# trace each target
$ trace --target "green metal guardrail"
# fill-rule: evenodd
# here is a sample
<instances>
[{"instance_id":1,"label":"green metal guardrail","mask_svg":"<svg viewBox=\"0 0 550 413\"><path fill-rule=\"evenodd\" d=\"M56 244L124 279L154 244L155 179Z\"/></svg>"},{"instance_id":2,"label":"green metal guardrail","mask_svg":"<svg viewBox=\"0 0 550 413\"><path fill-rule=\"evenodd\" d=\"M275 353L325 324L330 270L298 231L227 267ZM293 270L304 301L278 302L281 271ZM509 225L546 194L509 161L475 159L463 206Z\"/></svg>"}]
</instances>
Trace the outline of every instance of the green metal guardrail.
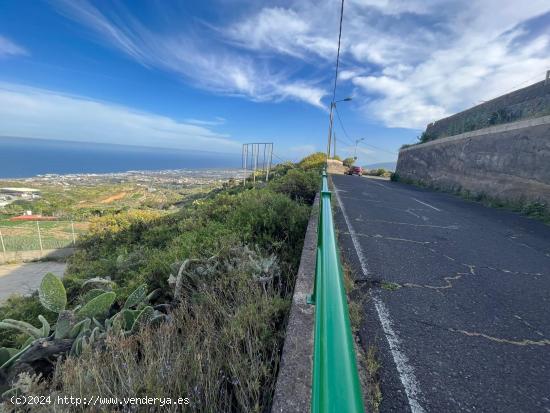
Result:
<instances>
[{"instance_id":1,"label":"green metal guardrail","mask_svg":"<svg viewBox=\"0 0 550 413\"><path fill-rule=\"evenodd\" d=\"M328 187L327 174L323 171L320 206L314 292L310 300L316 305L313 371L312 400L312 413L364 413L363 401L360 387L346 295L333 222L331 206L331 193Z\"/></svg>"}]
</instances>

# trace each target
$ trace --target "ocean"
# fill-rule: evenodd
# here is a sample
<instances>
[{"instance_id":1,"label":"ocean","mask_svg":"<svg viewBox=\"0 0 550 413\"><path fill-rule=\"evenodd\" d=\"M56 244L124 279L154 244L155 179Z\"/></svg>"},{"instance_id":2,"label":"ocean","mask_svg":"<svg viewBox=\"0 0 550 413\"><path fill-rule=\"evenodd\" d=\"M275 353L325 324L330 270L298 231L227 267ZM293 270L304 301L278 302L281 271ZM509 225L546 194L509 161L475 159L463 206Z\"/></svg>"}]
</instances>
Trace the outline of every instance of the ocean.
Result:
<instances>
[{"instance_id":1,"label":"ocean","mask_svg":"<svg viewBox=\"0 0 550 413\"><path fill-rule=\"evenodd\" d=\"M30 177L43 174L98 173L123 172L133 170L201 169L241 168L241 154L226 154L202 151L186 151L182 150L107 144L73 142L37 139L0 137L0 178L19 178Z\"/></svg>"}]
</instances>

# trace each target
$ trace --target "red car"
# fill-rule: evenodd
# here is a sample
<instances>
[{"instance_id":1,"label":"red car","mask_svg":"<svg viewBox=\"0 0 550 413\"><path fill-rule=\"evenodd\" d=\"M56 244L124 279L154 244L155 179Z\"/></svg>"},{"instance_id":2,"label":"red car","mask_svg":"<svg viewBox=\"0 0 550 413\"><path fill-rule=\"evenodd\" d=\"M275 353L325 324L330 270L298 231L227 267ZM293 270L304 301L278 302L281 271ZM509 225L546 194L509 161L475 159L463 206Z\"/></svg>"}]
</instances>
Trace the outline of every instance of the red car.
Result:
<instances>
[{"instance_id":1,"label":"red car","mask_svg":"<svg viewBox=\"0 0 550 413\"><path fill-rule=\"evenodd\" d=\"M356 175L361 176L363 173L363 169L359 166L353 166L349 168L346 173L348 175Z\"/></svg>"}]
</instances>

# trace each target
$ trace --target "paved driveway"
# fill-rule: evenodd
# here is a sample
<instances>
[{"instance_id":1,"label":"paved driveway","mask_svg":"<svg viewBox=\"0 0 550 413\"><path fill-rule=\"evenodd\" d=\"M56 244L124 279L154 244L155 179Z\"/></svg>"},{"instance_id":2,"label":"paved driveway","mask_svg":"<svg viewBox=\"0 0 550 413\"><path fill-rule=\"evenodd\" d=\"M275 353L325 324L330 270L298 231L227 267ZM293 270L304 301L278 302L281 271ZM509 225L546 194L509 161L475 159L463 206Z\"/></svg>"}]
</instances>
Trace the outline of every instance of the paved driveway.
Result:
<instances>
[{"instance_id":1,"label":"paved driveway","mask_svg":"<svg viewBox=\"0 0 550 413\"><path fill-rule=\"evenodd\" d=\"M14 293L24 294L29 294L36 290L40 284L42 278L46 273L51 272L62 277L66 267L66 263L50 262L32 262L27 263L4 265L0 265L0 301L4 300Z\"/></svg>"},{"instance_id":2,"label":"paved driveway","mask_svg":"<svg viewBox=\"0 0 550 413\"><path fill-rule=\"evenodd\" d=\"M366 320L361 332L363 345L378 347L381 361L382 412L550 412L550 226L507 211L489 208L449 195L402 184L359 177L333 176L337 203L336 221L341 246L357 277L365 279L363 293Z\"/></svg>"}]
</instances>

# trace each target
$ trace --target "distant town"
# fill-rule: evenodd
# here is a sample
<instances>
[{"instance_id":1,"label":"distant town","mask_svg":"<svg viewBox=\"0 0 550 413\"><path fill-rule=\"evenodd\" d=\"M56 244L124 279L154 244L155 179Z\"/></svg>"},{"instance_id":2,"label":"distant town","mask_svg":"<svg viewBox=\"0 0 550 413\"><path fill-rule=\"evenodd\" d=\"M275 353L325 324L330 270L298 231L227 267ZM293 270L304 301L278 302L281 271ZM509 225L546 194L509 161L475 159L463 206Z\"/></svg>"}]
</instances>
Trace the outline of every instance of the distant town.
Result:
<instances>
[{"instance_id":1,"label":"distant town","mask_svg":"<svg viewBox=\"0 0 550 413\"><path fill-rule=\"evenodd\" d=\"M54 174L38 175L34 177L0 180L0 209L18 200L31 201L41 199L41 189L33 188L33 185L40 187L45 185L62 187L93 186L100 184L130 184L146 188L147 192L156 192L160 187L174 189L221 185L230 179L243 179L243 171L235 169L219 169L197 170L179 169L177 170L145 171L134 171L100 174L68 174L64 175Z\"/></svg>"}]
</instances>

